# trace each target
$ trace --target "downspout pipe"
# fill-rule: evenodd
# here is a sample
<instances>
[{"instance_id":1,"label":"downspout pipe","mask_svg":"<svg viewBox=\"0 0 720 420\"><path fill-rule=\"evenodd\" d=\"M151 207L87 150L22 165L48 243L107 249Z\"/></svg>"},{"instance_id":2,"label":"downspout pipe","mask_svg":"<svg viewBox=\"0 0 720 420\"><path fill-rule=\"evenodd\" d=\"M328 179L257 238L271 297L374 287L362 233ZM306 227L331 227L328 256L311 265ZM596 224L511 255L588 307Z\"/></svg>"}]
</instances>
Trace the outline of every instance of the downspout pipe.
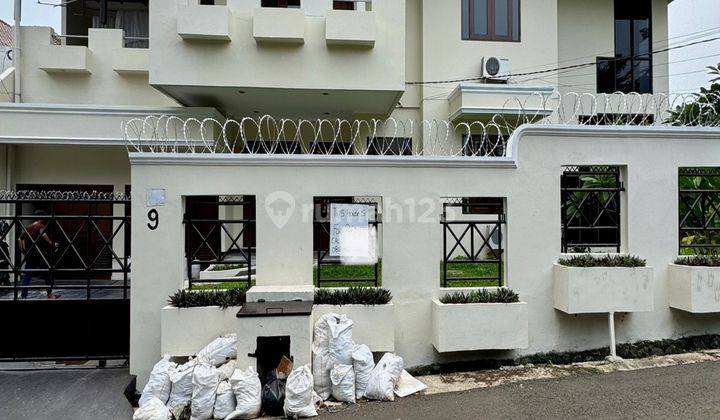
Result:
<instances>
[{"instance_id":1,"label":"downspout pipe","mask_svg":"<svg viewBox=\"0 0 720 420\"><path fill-rule=\"evenodd\" d=\"M22 102L21 93L21 61L22 57L20 36L21 30L20 24L21 20L21 0L14 0L14 16L13 39L12 57L14 69L14 85L12 102Z\"/></svg>"}]
</instances>

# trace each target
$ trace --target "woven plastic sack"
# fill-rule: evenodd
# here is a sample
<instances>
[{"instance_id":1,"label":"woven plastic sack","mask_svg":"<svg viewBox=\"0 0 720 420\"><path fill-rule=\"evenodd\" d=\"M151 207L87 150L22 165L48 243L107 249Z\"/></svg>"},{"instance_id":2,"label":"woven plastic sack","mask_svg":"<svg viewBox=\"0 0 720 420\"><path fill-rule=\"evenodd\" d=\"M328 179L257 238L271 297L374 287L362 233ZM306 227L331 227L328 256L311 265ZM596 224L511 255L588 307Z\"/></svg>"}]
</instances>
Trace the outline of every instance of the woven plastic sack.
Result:
<instances>
[{"instance_id":1,"label":"woven plastic sack","mask_svg":"<svg viewBox=\"0 0 720 420\"><path fill-rule=\"evenodd\" d=\"M345 365L339 364L334 366L331 371L332 391L332 396L336 401L341 402L355 403L356 399L355 394L355 376L352 365Z\"/></svg>"},{"instance_id":2,"label":"woven plastic sack","mask_svg":"<svg viewBox=\"0 0 720 420\"><path fill-rule=\"evenodd\" d=\"M193 390L191 404L192 420L206 420L213 418L213 411L215 403L216 392L220 382L220 374L216 367L209 364L201 362L194 370L192 382L193 386Z\"/></svg>"},{"instance_id":3,"label":"woven plastic sack","mask_svg":"<svg viewBox=\"0 0 720 420\"><path fill-rule=\"evenodd\" d=\"M233 333L222 336L215 339L197 353L197 358L202 361L209 363L216 367L226 363L231 359L236 359L237 355L237 334Z\"/></svg>"},{"instance_id":4,"label":"woven plastic sack","mask_svg":"<svg viewBox=\"0 0 720 420\"><path fill-rule=\"evenodd\" d=\"M359 345L355 344L352 355L353 363L353 367L355 378L355 390L356 400L364 397L370 375L375 366L372 352L367 345L361 344Z\"/></svg>"},{"instance_id":5,"label":"woven plastic sack","mask_svg":"<svg viewBox=\"0 0 720 420\"><path fill-rule=\"evenodd\" d=\"M161 400L156 397L150 397L144 402L146 403L142 405L133 413L133 420L172 420L172 415L169 410Z\"/></svg>"},{"instance_id":6,"label":"woven plastic sack","mask_svg":"<svg viewBox=\"0 0 720 420\"><path fill-rule=\"evenodd\" d=\"M163 404L163 405L167 403L171 392L171 386L170 375L176 367L176 363L170 361L170 355L165 355L162 359L155 364L149 376L148 381L143 390L139 402L139 406L143 406L154 397L160 400Z\"/></svg>"},{"instance_id":7,"label":"woven plastic sack","mask_svg":"<svg viewBox=\"0 0 720 420\"><path fill-rule=\"evenodd\" d=\"M180 414L184 408L191 403L193 388L192 379L194 370L197 365L197 359L192 359L184 364L178 366L169 376L172 384L172 388L167 405L175 417L179 418Z\"/></svg>"},{"instance_id":8,"label":"woven plastic sack","mask_svg":"<svg viewBox=\"0 0 720 420\"><path fill-rule=\"evenodd\" d=\"M261 411L262 386L257 373L252 366L245 371L238 369L234 372L229 381L236 399L236 409L226 418L231 419L250 419L258 417Z\"/></svg>"},{"instance_id":9,"label":"woven plastic sack","mask_svg":"<svg viewBox=\"0 0 720 420\"><path fill-rule=\"evenodd\" d=\"M352 365L352 352L354 344L352 338L352 328L353 322L344 314L336 317L332 317L328 319L330 334L328 347L331 367L337 364L341 364Z\"/></svg>"},{"instance_id":10,"label":"woven plastic sack","mask_svg":"<svg viewBox=\"0 0 720 420\"><path fill-rule=\"evenodd\" d=\"M284 410L285 416L290 418L295 417L314 417L318 415L313 401L313 378L309 367L305 365L292 371L287 380L285 393Z\"/></svg>"},{"instance_id":11,"label":"woven plastic sack","mask_svg":"<svg viewBox=\"0 0 720 420\"><path fill-rule=\"evenodd\" d=\"M230 415L236 408L236 399L230 384L227 380L222 380L218 386L216 393L216 398L213 413L213 417L217 419L223 419Z\"/></svg>"},{"instance_id":12,"label":"woven plastic sack","mask_svg":"<svg viewBox=\"0 0 720 420\"><path fill-rule=\"evenodd\" d=\"M390 353L386 353L377 364L370 375L365 393L367 399L393 401L394 399L394 389L396 384L399 379L403 369L403 362L402 358Z\"/></svg>"}]
</instances>

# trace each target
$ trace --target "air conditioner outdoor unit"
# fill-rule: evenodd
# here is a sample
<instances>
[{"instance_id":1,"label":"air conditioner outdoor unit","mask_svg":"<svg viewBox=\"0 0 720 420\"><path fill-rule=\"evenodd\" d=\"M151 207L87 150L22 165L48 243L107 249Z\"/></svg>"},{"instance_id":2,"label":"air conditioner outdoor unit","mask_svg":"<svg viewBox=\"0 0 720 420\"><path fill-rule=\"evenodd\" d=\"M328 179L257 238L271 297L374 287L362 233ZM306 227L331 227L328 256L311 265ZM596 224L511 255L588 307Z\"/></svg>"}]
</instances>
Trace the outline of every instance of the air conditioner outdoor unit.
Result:
<instances>
[{"instance_id":1,"label":"air conditioner outdoor unit","mask_svg":"<svg viewBox=\"0 0 720 420\"><path fill-rule=\"evenodd\" d=\"M509 79L510 71L509 60L495 57L484 57L481 62L481 77L484 79L496 81L506 81Z\"/></svg>"}]
</instances>

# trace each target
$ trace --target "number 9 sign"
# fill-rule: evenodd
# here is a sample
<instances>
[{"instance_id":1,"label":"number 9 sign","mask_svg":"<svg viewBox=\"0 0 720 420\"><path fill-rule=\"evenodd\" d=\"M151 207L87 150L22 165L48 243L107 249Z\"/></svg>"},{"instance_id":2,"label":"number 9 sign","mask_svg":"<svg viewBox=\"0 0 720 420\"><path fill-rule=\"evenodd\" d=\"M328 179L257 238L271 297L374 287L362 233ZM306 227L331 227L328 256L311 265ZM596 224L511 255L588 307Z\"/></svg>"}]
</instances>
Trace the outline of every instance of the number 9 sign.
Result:
<instances>
[{"instance_id":1,"label":"number 9 sign","mask_svg":"<svg viewBox=\"0 0 720 420\"><path fill-rule=\"evenodd\" d=\"M147 215L150 222L146 224L150 230L155 230L158 228L159 222L159 215L156 209L152 209L150 210L149 210Z\"/></svg>"}]
</instances>

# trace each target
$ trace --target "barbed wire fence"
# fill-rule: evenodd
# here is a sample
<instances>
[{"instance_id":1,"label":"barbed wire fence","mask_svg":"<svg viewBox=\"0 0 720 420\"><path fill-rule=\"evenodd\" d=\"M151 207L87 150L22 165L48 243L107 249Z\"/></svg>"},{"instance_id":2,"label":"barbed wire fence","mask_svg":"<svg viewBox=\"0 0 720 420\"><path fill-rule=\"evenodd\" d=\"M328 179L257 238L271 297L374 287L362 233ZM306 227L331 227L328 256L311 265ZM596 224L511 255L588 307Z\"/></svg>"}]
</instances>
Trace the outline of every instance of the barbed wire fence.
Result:
<instances>
[{"instance_id":1,"label":"barbed wire fence","mask_svg":"<svg viewBox=\"0 0 720 420\"><path fill-rule=\"evenodd\" d=\"M554 93L549 95L538 92L523 98L513 97L505 101L500 112L477 121L416 120L395 118L358 120L332 119L299 119L277 118L269 115L222 120L211 118L202 119L163 115L152 115L123 122L122 127L128 151L151 153L193 153L313 155L361 155L468 156L484 157L504 155L507 142L515 129L524 124L584 125L589 126L624 125L702 127L720 127L720 94L713 92L698 94L626 94ZM412 139L413 146L397 141Z\"/></svg>"}]
</instances>

